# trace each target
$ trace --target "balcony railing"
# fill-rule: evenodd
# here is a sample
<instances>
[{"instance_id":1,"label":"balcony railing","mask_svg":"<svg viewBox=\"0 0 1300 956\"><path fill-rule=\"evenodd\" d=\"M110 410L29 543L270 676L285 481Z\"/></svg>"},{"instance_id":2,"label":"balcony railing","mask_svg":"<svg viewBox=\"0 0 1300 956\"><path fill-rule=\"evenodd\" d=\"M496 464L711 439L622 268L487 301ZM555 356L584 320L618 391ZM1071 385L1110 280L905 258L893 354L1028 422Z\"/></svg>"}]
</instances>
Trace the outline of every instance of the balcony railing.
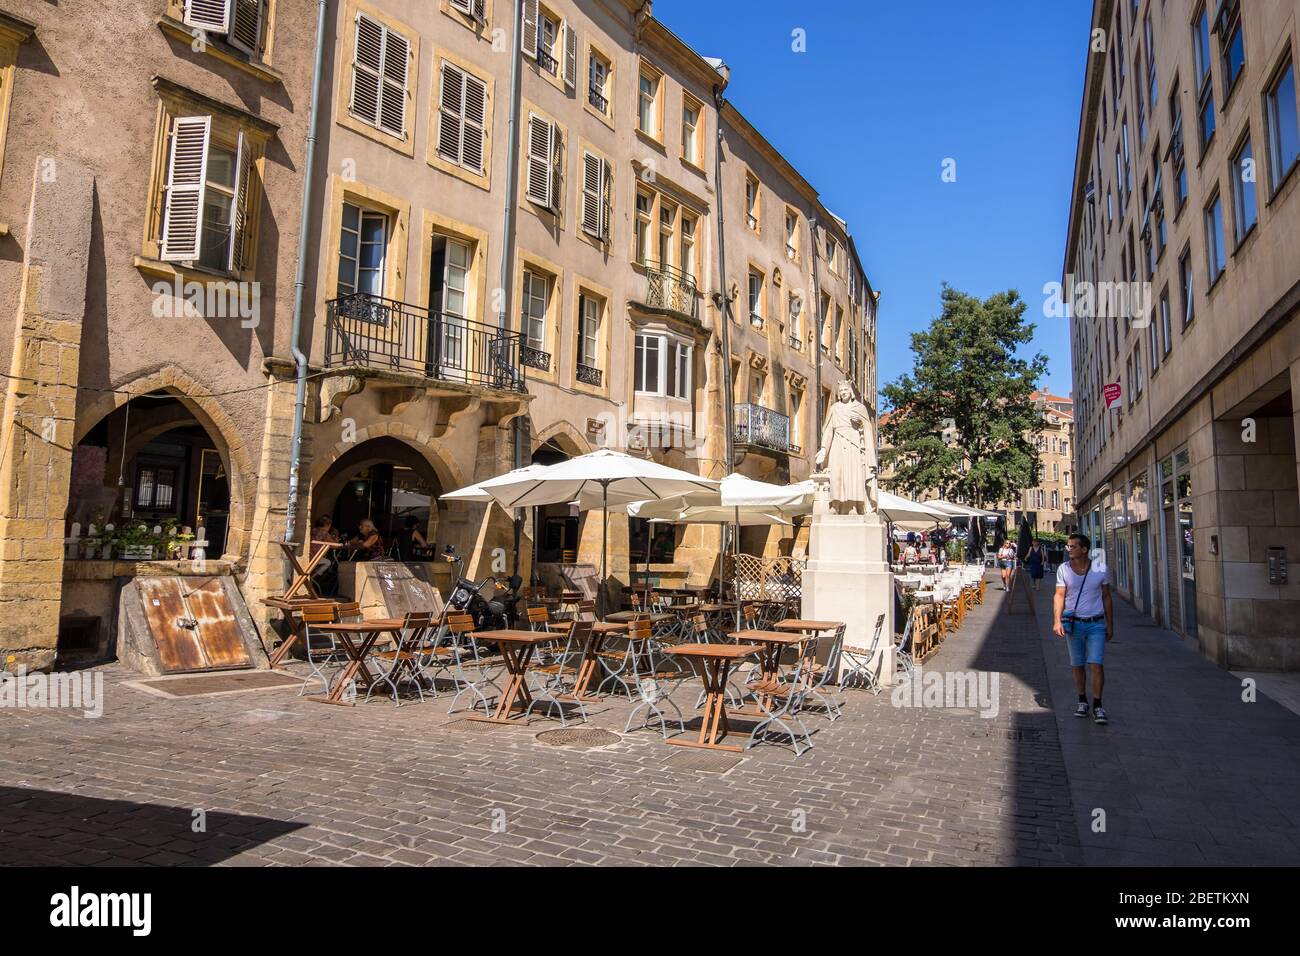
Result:
<instances>
[{"instance_id":1,"label":"balcony railing","mask_svg":"<svg viewBox=\"0 0 1300 956\"><path fill-rule=\"evenodd\" d=\"M749 403L735 404L734 414L735 440L739 443L759 446L786 453L791 450L790 417L760 405Z\"/></svg>"},{"instance_id":2,"label":"balcony railing","mask_svg":"<svg viewBox=\"0 0 1300 956\"><path fill-rule=\"evenodd\" d=\"M600 90L594 86L589 86L589 103L602 114L606 114L608 110L608 100Z\"/></svg>"},{"instance_id":3,"label":"balcony railing","mask_svg":"<svg viewBox=\"0 0 1300 956\"><path fill-rule=\"evenodd\" d=\"M541 45L539 37L539 43L536 50L536 56L537 62L540 67L553 75L557 74L558 66L558 62L554 56Z\"/></svg>"},{"instance_id":4,"label":"balcony railing","mask_svg":"<svg viewBox=\"0 0 1300 956\"><path fill-rule=\"evenodd\" d=\"M645 266L647 281L645 304L650 307L673 312L693 320L697 320L697 289L695 278L669 266L661 266L657 263L647 262Z\"/></svg>"},{"instance_id":5,"label":"balcony railing","mask_svg":"<svg viewBox=\"0 0 1300 956\"><path fill-rule=\"evenodd\" d=\"M580 363L578 363L576 369L576 377L579 382L597 387L600 387L602 383L602 370L598 368Z\"/></svg>"},{"instance_id":6,"label":"balcony railing","mask_svg":"<svg viewBox=\"0 0 1300 956\"><path fill-rule=\"evenodd\" d=\"M325 360L326 367L356 365L413 373L434 379L520 392L527 391L521 358L522 334L365 293L357 293L327 301Z\"/></svg>"}]
</instances>

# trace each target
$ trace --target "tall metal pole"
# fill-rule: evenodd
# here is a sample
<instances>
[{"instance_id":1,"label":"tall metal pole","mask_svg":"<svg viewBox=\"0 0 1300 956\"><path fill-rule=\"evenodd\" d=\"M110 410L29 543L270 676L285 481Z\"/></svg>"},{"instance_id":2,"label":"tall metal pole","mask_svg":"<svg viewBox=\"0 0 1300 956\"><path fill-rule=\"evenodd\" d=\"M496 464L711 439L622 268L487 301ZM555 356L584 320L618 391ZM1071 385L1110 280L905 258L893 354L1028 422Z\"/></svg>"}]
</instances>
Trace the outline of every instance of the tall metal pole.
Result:
<instances>
[{"instance_id":1,"label":"tall metal pole","mask_svg":"<svg viewBox=\"0 0 1300 956\"><path fill-rule=\"evenodd\" d=\"M718 307L719 317L719 340L722 353L722 401L724 416L724 474L730 474L735 465L734 448L734 406L729 327L730 323L726 279L725 226L725 194L722 183L723 127L722 117L724 101L721 88L715 85L713 89L717 129L715 147L715 174L714 185L717 198L718 271L719 279ZM720 572L727 550L726 543L727 528L724 524L722 547L720 551ZM737 607L739 607L739 597L737 593ZM733 556L733 575L735 565Z\"/></svg>"},{"instance_id":2,"label":"tall metal pole","mask_svg":"<svg viewBox=\"0 0 1300 956\"><path fill-rule=\"evenodd\" d=\"M521 65L520 46L522 35L522 0L514 0L514 19L511 35L511 86L506 155L506 181L499 297L500 307L497 314L498 329L505 331L508 327L511 302L513 264L515 257L515 222L517 199L519 114L521 109ZM513 574L519 575L520 551L525 509L513 509ZM513 468L517 469L523 466L524 440L522 416L516 416L512 421Z\"/></svg>"},{"instance_id":3,"label":"tall metal pole","mask_svg":"<svg viewBox=\"0 0 1300 956\"><path fill-rule=\"evenodd\" d=\"M294 307L291 337L291 351L296 367L295 401L290 452L289 480L284 541L292 542L296 534L303 422L305 412L308 359L301 349L301 333L303 314L308 235L309 229L320 91L323 68L324 35L328 0L317 0L317 25L308 130L305 145L305 157L294 287Z\"/></svg>"}]
</instances>

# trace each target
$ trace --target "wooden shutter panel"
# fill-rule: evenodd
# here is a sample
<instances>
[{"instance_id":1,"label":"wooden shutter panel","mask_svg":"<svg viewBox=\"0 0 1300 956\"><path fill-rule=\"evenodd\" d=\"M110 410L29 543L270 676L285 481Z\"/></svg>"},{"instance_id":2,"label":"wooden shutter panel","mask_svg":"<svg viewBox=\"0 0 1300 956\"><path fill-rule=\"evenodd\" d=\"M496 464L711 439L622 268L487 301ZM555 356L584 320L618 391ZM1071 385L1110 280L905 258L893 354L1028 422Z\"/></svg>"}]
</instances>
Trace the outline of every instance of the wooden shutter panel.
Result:
<instances>
[{"instance_id":1,"label":"wooden shutter panel","mask_svg":"<svg viewBox=\"0 0 1300 956\"><path fill-rule=\"evenodd\" d=\"M537 0L523 0L522 13L521 47L524 55L536 59L538 19L538 5Z\"/></svg>"},{"instance_id":2,"label":"wooden shutter panel","mask_svg":"<svg viewBox=\"0 0 1300 956\"><path fill-rule=\"evenodd\" d=\"M173 123L164 212L161 258L167 262L199 259L206 173L211 120L210 116L177 117Z\"/></svg>"},{"instance_id":3,"label":"wooden shutter panel","mask_svg":"<svg viewBox=\"0 0 1300 956\"><path fill-rule=\"evenodd\" d=\"M356 20L356 30L350 110L370 123L378 125L381 78L380 80L384 41L384 27L362 14L358 14Z\"/></svg>"},{"instance_id":4,"label":"wooden shutter panel","mask_svg":"<svg viewBox=\"0 0 1300 956\"><path fill-rule=\"evenodd\" d=\"M485 6L485 0L473 0L473 16L481 23L486 23Z\"/></svg>"},{"instance_id":5,"label":"wooden shutter panel","mask_svg":"<svg viewBox=\"0 0 1300 956\"><path fill-rule=\"evenodd\" d=\"M566 23L564 30L564 78L567 86L572 87L576 86L577 72L577 35L571 24Z\"/></svg>"},{"instance_id":6,"label":"wooden shutter panel","mask_svg":"<svg viewBox=\"0 0 1300 956\"><path fill-rule=\"evenodd\" d=\"M209 32L226 33L230 30L232 0L186 0L182 19L184 24Z\"/></svg>"},{"instance_id":7,"label":"wooden shutter panel","mask_svg":"<svg viewBox=\"0 0 1300 956\"><path fill-rule=\"evenodd\" d=\"M551 205L551 178L552 128L550 123L534 114L530 114L529 123L527 196L529 200L548 207Z\"/></svg>"},{"instance_id":8,"label":"wooden shutter panel","mask_svg":"<svg viewBox=\"0 0 1300 956\"><path fill-rule=\"evenodd\" d=\"M387 132L405 138L405 105L407 93L408 62L410 46L406 37L385 28L383 64L383 83L380 103L379 126Z\"/></svg>"},{"instance_id":9,"label":"wooden shutter panel","mask_svg":"<svg viewBox=\"0 0 1300 956\"><path fill-rule=\"evenodd\" d=\"M451 162L460 163L462 154L463 122L461 113L464 96L465 74L454 65L444 62L442 66L442 78L440 100L440 112L439 153Z\"/></svg>"},{"instance_id":10,"label":"wooden shutter panel","mask_svg":"<svg viewBox=\"0 0 1300 956\"><path fill-rule=\"evenodd\" d=\"M245 135L241 132L238 138L236 173L233 208L231 218L231 237L229 245L228 270L236 272L244 268L249 264L246 252L248 243L247 226L251 211L248 207L250 194L250 181L252 169L252 151Z\"/></svg>"},{"instance_id":11,"label":"wooden shutter panel","mask_svg":"<svg viewBox=\"0 0 1300 956\"><path fill-rule=\"evenodd\" d=\"M228 39L232 46L242 50L252 56L258 55L259 50L261 13L263 0L233 0L232 21Z\"/></svg>"},{"instance_id":12,"label":"wooden shutter panel","mask_svg":"<svg viewBox=\"0 0 1300 956\"><path fill-rule=\"evenodd\" d=\"M606 160L602 160L602 185L601 222L600 226L601 236L605 241L609 241L612 227L613 175L613 166Z\"/></svg>"},{"instance_id":13,"label":"wooden shutter panel","mask_svg":"<svg viewBox=\"0 0 1300 956\"><path fill-rule=\"evenodd\" d=\"M582 229L593 236L601 236L603 173L603 163L601 158L589 152L583 152L583 177L582 204L580 217Z\"/></svg>"},{"instance_id":14,"label":"wooden shutter panel","mask_svg":"<svg viewBox=\"0 0 1300 956\"><path fill-rule=\"evenodd\" d=\"M477 78L467 74L465 78L465 89L463 115L464 124L463 131L462 162L466 167L479 172L484 172L486 100L486 84Z\"/></svg>"},{"instance_id":15,"label":"wooden shutter panel","mask_svg":"<svg viewBox=\"0 0 1300 956\"><path fill-rule=\"evenodd\" d=\"M552 126L551 141L551 200L549 204L550 208L558 214L560 210L562 191L562 170L563 166L561 134L558 126Z\"/></svg>"},{"instance_id":16,"label":"wooden shutter panel","mask_svg":"<svg viewBox=\"0 0 1300 956\"><path fill-rule=\"evenodd\" d=\"M472 14L472 0L450 0L450 5L454 8L466 14Z\"/></svg>"}]
</instances>

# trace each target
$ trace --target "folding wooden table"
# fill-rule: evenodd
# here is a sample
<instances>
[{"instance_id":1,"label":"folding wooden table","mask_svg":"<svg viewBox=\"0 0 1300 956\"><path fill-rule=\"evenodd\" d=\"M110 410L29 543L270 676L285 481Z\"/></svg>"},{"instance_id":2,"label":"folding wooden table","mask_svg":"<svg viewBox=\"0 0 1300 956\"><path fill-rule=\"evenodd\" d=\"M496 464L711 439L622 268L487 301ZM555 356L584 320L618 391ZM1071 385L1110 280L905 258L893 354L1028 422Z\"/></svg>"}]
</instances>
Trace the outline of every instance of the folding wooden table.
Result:
<instances>
[{"instance_id":1,"label":"folding wooden table","mask_svg":"<svg viewBox=\"0 0 1300 956\"><path fill-rule=\"evenodd\" d=\"M302 608L309 606L323 606L336 605L341 603L333 599L314 597L265 597L260 600L266 606L280 610L287 630L287 635L270 655L269 664L270 669L276 669L297 643L305 638L305 627L300 613Z\"/></svg>"},{"instance_id":2,"label":"folding wooden table","mask_svg":"<svg viewBox=\"0 0 1300 956\"><path fill-rule=\"evenodd\" d=\"M533 699L527 687L526 674L537 645L555 641L557 636L554 632L504 629L474 632L474 639L477 644L496 643L499 647L510 678L498 699L496 708L491 715L473 715L467 719L502 724L507 724L526 712ZM519 709L519 714L512 715L511 710Z\"/></svg>"},{"instance_id":3,"label":"folding wooden table","mask_svg":"<svg viewBox=\"0 0 1300 956\"><path fill-rule=\"evenodd\" d=\"M366 657L382 634L392 634L394 642L401 649L401 636L406 622L400 618L388 618L314 625L317 630L338 634L349 662L334 679L329 694L325 696L313 696L306 699L318 702L351 706L355 702L342 700L345 689L355 677L367 691L376 680L366 665ZM359 636L360 643L354 642L354 638Z\"/></svg>"},{"instance_id":4,"label":"folding wooden table","mask_svg":"<svg viewBox=\"0 0 1300 956\"><path fill-rule=\"evenodd\" d=\"M730 635L738 642L760 645L762 649L759 654L762 684L767 684L778 679L781 652L788 646L801 645L809 639L803 633L791 633L787 631L743 630ZM733 712L739 716L767 717L767 713L761 710L738 710ZM760 689L756 695L766 705L770 700L770 695Z\"/></svg>"},{"instance_id":5,"label":"folding wooden table","mask_svg":"<svg viewBox=\"0 0 1300 956\"><path fill-rule=\"evenodd\" d=\"M666 647L663 652L672 655L701 660L706 694L704 715L698 737L694 739L677 737L668 739L667 744L739 752L744 750L743 746L724 743L730 730L726 708L726 692L728 671L740 660L761 651L758 645L746 644L694 643Z\"/></svg>"},{"instance_id":6,"label":"folding wooden table","mask_svg":"<svg viewBox=\"0 0 1300 956\"><path fill-rule=\"evenodd\" d=\"M304 587L313 598L319 599L320 595L311 577L315 568L331 550L344 547L344 543L330 542L310 542L309 547L317 549L310 556L305 567L299 562L295 544L291 542L277 542L282 549L294 572L294 577L289 587L280 597L284 599L292 599L297 592Z\"/></svg>"}]
</instances>

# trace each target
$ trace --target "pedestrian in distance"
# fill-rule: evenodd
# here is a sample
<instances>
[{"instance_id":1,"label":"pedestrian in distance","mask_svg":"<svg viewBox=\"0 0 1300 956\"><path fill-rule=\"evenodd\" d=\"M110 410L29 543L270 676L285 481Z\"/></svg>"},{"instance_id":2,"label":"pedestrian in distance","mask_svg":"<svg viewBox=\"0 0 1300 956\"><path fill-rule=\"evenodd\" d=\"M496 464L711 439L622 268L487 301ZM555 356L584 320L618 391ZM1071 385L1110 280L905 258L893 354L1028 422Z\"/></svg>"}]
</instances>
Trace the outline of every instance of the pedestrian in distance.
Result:
<instances>
[{"instance_id":1,"label":"pedestrian in distance","mask_svg":"<svg viewBox=\"0 0 1300 956\"><path fill-rule=\"evenodd\" d=\"M1010 579L1015 567L1015 551L1009 541L1004 541L997 554L997 560L1001 573L1001 589L1005 591L1009 589Z\"/></svg>"},{"instance_id":2,"label":"pedestrian in distance","mask_svg":"<svg viewBox=\"0 0 1300 956\"><path fill-rule=\"evenodd\" d=\"M1108 718L1102 704L1105 644L1113 639L1113 608L1107 568L1103 561L1094 564L1089 555L1091 541L1083 534L1072 534L1067 543L1068 560L1057 567L1053 633L1067 640L1078 701L1074 712L1076 717L1086 718L1090 712L1086 691L1086 669L1091 670L1093 693L1091 712L1095 724L1107 724Z\"/></svg>"},{"instance_id":3,"label":"pedestrian in distance","mask_svg":"<svg viewBox=\"0 0 1300 956\"><path fill-rule=\"evenodd\" d=\"M1041 588L1041 582L1044 575L1046 560L1046 553L1040 539L1035 539L1023 560L1023 564L1028 571L1033 585L1033 591L1038 592Z\"/></svg>"}]
</instances>

